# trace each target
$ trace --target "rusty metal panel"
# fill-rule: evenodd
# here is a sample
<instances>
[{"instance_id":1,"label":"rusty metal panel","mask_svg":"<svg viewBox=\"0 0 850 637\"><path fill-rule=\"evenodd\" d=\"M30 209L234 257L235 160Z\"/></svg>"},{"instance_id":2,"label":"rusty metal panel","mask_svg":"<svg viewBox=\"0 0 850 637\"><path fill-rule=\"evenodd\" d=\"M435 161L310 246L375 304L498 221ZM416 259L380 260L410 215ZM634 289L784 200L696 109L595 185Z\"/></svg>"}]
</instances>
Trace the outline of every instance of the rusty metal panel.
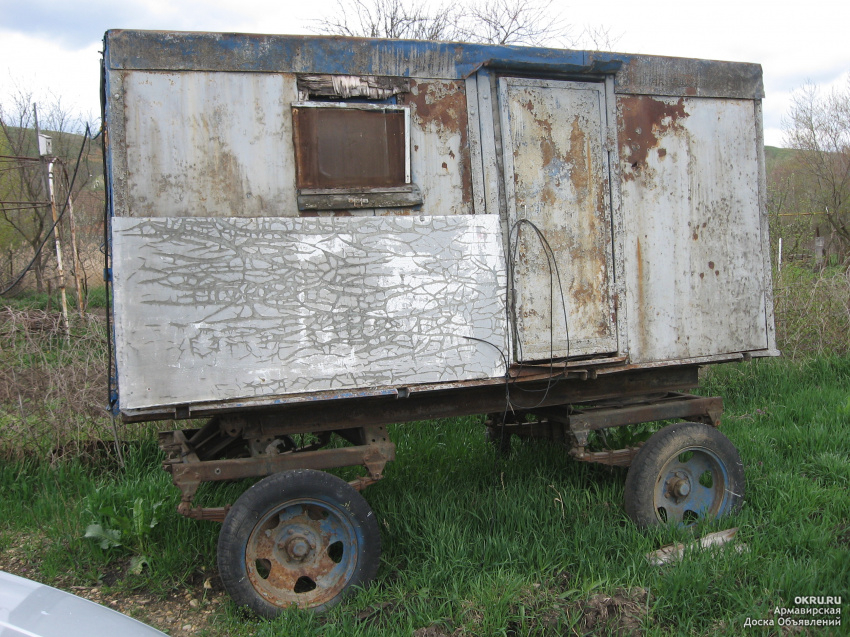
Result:
<instances>
[{"instance_id":1,"label":"rusty metal panel","mask_svg":"<svg viewBox=\"0 0 850 637\"><path fill-rule=\"evenodd\" d=\"M619 151L622 175L621 188L625 220L625 261L631 359L633 363L683 359L769 348L766 324L766 300L771 292L766 287L759 192L758 129L752 100L618 96Z\"/></svg>"},{"instance_id":2,"label":"rusty metal panel","mask_svg":"<svg viewBox=\"0 0 850 637\"><path fill-rule=\"evenodd\" d=\"M470 167L472 176L473 210L474 214L485 214L485 193L482 151L481 128L479 109L479 97L476 77L472 76L465 79L465 90L467 98L467 111L470 154Z\"/></svg>"},{"instance_id":3,"label":"rusty metal panel","mask_svg":"<svg viewBox=\"0 0 850 637\"><path fill-rule=\"evenodd\" d=\"M290 105L298 96L293 75L244 73L160 73L135 71L119 74L121 88L110 95L111 126L120 118L122 127L111 136L113 163L112 183L121 185L116 190L114 215L139 217L198 216L292 216L297 214Z\"/></svg>"},{"instance_id":4,"label":"rusty metal panel","mask_svg":"<svg viewBox=\"0 0 850 637\"><path fill-rule=\"evenodd\" d=\"M605 148L608 160L613 252L613 267L611 290L616 316L617 354L627 360L629 354L628 331L626 327L628 319L626 304L619 301L626 298L624 254L624 213L620 191L621 175L620 163L617 159L617 129L615 123L617 119L617 103L614 91L614 76L606 76L605 81L605 120L610 123L606 128Z\"/></svg>"},{"instance_id":5,"label":"rusty metal panel","mask_svg":"<svg viewBox=\"0 0 850 637\"><path fill-rule=\"evenodd\" d=\"M497 377L505 375L502 353L506 350L505 269L499 218L485 216L301 218L277 219L199 218L157 219L114 218L113 223L116 345L121 407L129 410L168 405L280 396L288 394Z\"/></svg>"},{"instance_id":6,"label":"rusty metal panel","mask_svg":"<svg viewBox=\"0 0 850 637\"><path fill-rule=\"evenodd\" d=\"M502 186L503 182L497 147L496 127L499 119L498 100L491 82L491 75L485 68L475 74L476 79L481 140L482 166L485 210L486 214L498 215L506 221L506 212L502 205L503 201ZM508 235L505 231L505 242Z\"/></svg>"},{"instance_id":7,"label":"rusty metal panel","mask_svg":"<svg viewBox=\"0 0 850 637\"><path fill-rule=\"evenodd\" d=\"M625 94L638 94L681 97L723 97L743 99L759 99L764 97L761 66L757 64L652 56L625 56L626 62L615 75L615 92ZM604 56L617 55L600 53Z\"/></svg>"},{"instance_id":8,"label":"rusty metal panel","mask_svg":"<svg viewBox=\"0 0 850 637\"><path fill-rule=\"evenodd\" d=\"M762 255L765 296L765 317L768 345L768 350L757 355L777 356L781 353L776 349L775 315L774 311L772 269L770 253L769 224L767 209L767 194L766 171L764 145L762 100L755 100L754 105L757 153L759 177L759 201L761 244L759 247Z\"/></svg>"},{"instance_id":9,"label":"rusty metal panel","mask_svg":"<svg viewBox=\"0 0 850 637\"><path fill-rule=\"evenodd\" d=\"M399 95L399 103L409 106L411 114L411 179L421 190L423 201L422 213L432 215L462 215L473 214L472 174L468 130L467 101L464 81L451 81L411 79L409 93Z\"/></svg>"},{"instance_id":10,"label":"rusty metal panel","mask_svg":"<svg viewBox=\"0 0 850 637\"><path fill-rule=\"evenodd\" d=\"M514 277L518 361L617 352L616 316L612 296L613 258L604 84L501 78L500 89L506 188L511 224L510 259L516 258Z\"/></svg>"}]
</instances>

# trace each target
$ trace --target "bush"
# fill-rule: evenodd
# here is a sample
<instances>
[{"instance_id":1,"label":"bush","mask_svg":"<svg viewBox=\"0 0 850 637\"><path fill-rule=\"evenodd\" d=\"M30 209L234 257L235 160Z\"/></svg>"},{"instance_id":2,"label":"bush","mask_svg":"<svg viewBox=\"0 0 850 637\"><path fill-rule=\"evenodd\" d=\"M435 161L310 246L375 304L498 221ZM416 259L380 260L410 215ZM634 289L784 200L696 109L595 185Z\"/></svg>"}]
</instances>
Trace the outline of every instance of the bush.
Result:
<instances>
[{"instance_id":1,"label":"bush","mask_svg":"<svg viewBox=\"0 0 850 637\"><path fill-rule=\"evenodd\" d=\"M774 272L774 299L778 347L786 357L797 358L824 354L841 355L850 353L850 269L846 270L840 266L833 266L817 271L789 263L779 272Z\"/></svg>"}]
</instances>

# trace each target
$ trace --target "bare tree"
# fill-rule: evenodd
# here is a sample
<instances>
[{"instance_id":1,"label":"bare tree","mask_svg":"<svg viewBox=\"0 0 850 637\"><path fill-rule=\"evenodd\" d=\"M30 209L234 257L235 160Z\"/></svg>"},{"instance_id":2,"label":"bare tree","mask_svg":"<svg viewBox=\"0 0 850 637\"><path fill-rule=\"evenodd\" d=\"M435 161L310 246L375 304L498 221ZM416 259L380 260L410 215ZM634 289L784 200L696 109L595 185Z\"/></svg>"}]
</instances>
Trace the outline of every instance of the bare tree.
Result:
<instances>
[{"instance_id":1,"label":"bare tree","mask_svg":"<svg viewBox=\"0 0 850 637\"><path fill-rule=\"evenodd\" d=\"M408 2L401 0L337 0L335 12L314 22L317 31L322 33L358 37L433 40L448 40L457 39L456 25L461 17L456 5L439 5L432 9L428 4Z\"/></svg>"},{"instance_id":2,"label":"bare tree","mask_svg":"<svg viewBox=\"0 0 850 637\"><path fill-rule=\"evenodd\" d=\"M49 250L42 250L42 245L53 224L44 167L40 159L35 129L34 97L32 93L19 89L11 97L6 106L0 105L0 197L0 222L3 226L4 250L11 250L22 244L28 247L38 292L44 291L46 265L49 260ZM53 147L52 154L61 165L56 171L57 200L63 201L67 193L61 189L68 184L61 166L75 162L78 150L79 137L75 135L85 125L78 119L73 117L58 97L42 101L37 111L41 130L51 135ZM78 193L88 179L88 171L74 183L74 193Z\"/></svg>"},{"instance_id":3,"label":"bare tree","mask_svg":"<svg viewBox=\"0 0 850 637\"><path fill-rule=\"evenodd\" d=\"M474 0L471 4L451 3L433 5L406 0L337 0L336 12L312 23L318 32L348 36L429 40L463 41L494 44L539 45L551 43L571 45L570 30L564 23L552 0Z\"/></svg>"},{"instance_id":4,"label":"bare tree","mask_svg":"<svg viewBox=\"0 0 850 637\"><path fill-rule=\"evenodd\" d=\"M850 75L843 90L836 89L826 93L813 83L807 83L793 95L790 112L784 123L786 145L799 151L796 158L799 169L807 178L808 194L817 212L823 213L839 242L842 255L847 256L850 251Z\"/></svg>"},{"instance_id":5,"label":"bare tree","mask_svg":"<svg viewBox=\"0 0 850 637\"><path fill-rule=\"evenodd\" d=\"M508 44L538 46L554 40L565 40L569 38L569 30L554 8L552 0L483 0L468 6L465 12L464 19L459 26L460 34L464 40L504 45Z\"/></svg>"},{"instance_id":6,"label":"bare tree","mask_svg":"<svg viewBox=\"0 0 850 637\"><path fill-rule=\"evenodd\" d=\"M601 51L613 51L617 43L621 38L623 34L614 34L609 26L601 25L586 25L583 30L577 38L571 42L566 43L565 46L573 46L590 50Z\"/></svg>"}]
</instances>

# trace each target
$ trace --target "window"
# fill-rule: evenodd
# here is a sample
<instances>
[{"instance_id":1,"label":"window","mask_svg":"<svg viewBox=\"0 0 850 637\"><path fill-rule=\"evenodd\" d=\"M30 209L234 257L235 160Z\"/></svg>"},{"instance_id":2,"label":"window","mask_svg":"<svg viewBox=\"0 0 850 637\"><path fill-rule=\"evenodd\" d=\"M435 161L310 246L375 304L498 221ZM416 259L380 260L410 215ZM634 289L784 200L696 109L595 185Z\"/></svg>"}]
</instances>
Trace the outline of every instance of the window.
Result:
<instances>
[{"instance_id":1,"label":"window","mask_svg":"<svg viewBox=\"0 0 850 637\"><path fill-rule=\"evenodd\" d=\"M410 206L422 203L418 188L410 183L410 111L405 106L352 103L300 102L292 105L299 209L308 210Z\"/></svg>"}]
</instances>

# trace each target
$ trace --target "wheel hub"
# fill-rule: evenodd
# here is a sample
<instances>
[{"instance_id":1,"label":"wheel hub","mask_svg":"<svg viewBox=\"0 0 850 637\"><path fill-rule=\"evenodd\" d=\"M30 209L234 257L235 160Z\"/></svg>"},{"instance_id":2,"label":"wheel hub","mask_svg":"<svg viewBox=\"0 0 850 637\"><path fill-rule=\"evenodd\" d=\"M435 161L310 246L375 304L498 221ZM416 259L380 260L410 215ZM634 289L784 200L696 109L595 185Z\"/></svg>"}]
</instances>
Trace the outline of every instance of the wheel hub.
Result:
<instances>
[{"instance_id":1,"label":"wheel hub","mask_svg":"<svg viewBox=\"0 0 850 637\"><path fill-rule=\"evenodd\" d=\"M299 534L291 537L284 542L278 544L278 548L284 550L290 559L294 561L303 561L308 558L315 547L307 538Z\"/></svg>"},{"instance_id":2,"label":"wheel hub","mask_svg":"<svg viewBox=\"0 0 850 637\"><path fill-rule=\"evenodd\" d=\"M688 476L680 472L676 472L668 483L668 492L670 496L678 500L685 498L691 493L691 485Z\"/></svg>"}]
</instances>

